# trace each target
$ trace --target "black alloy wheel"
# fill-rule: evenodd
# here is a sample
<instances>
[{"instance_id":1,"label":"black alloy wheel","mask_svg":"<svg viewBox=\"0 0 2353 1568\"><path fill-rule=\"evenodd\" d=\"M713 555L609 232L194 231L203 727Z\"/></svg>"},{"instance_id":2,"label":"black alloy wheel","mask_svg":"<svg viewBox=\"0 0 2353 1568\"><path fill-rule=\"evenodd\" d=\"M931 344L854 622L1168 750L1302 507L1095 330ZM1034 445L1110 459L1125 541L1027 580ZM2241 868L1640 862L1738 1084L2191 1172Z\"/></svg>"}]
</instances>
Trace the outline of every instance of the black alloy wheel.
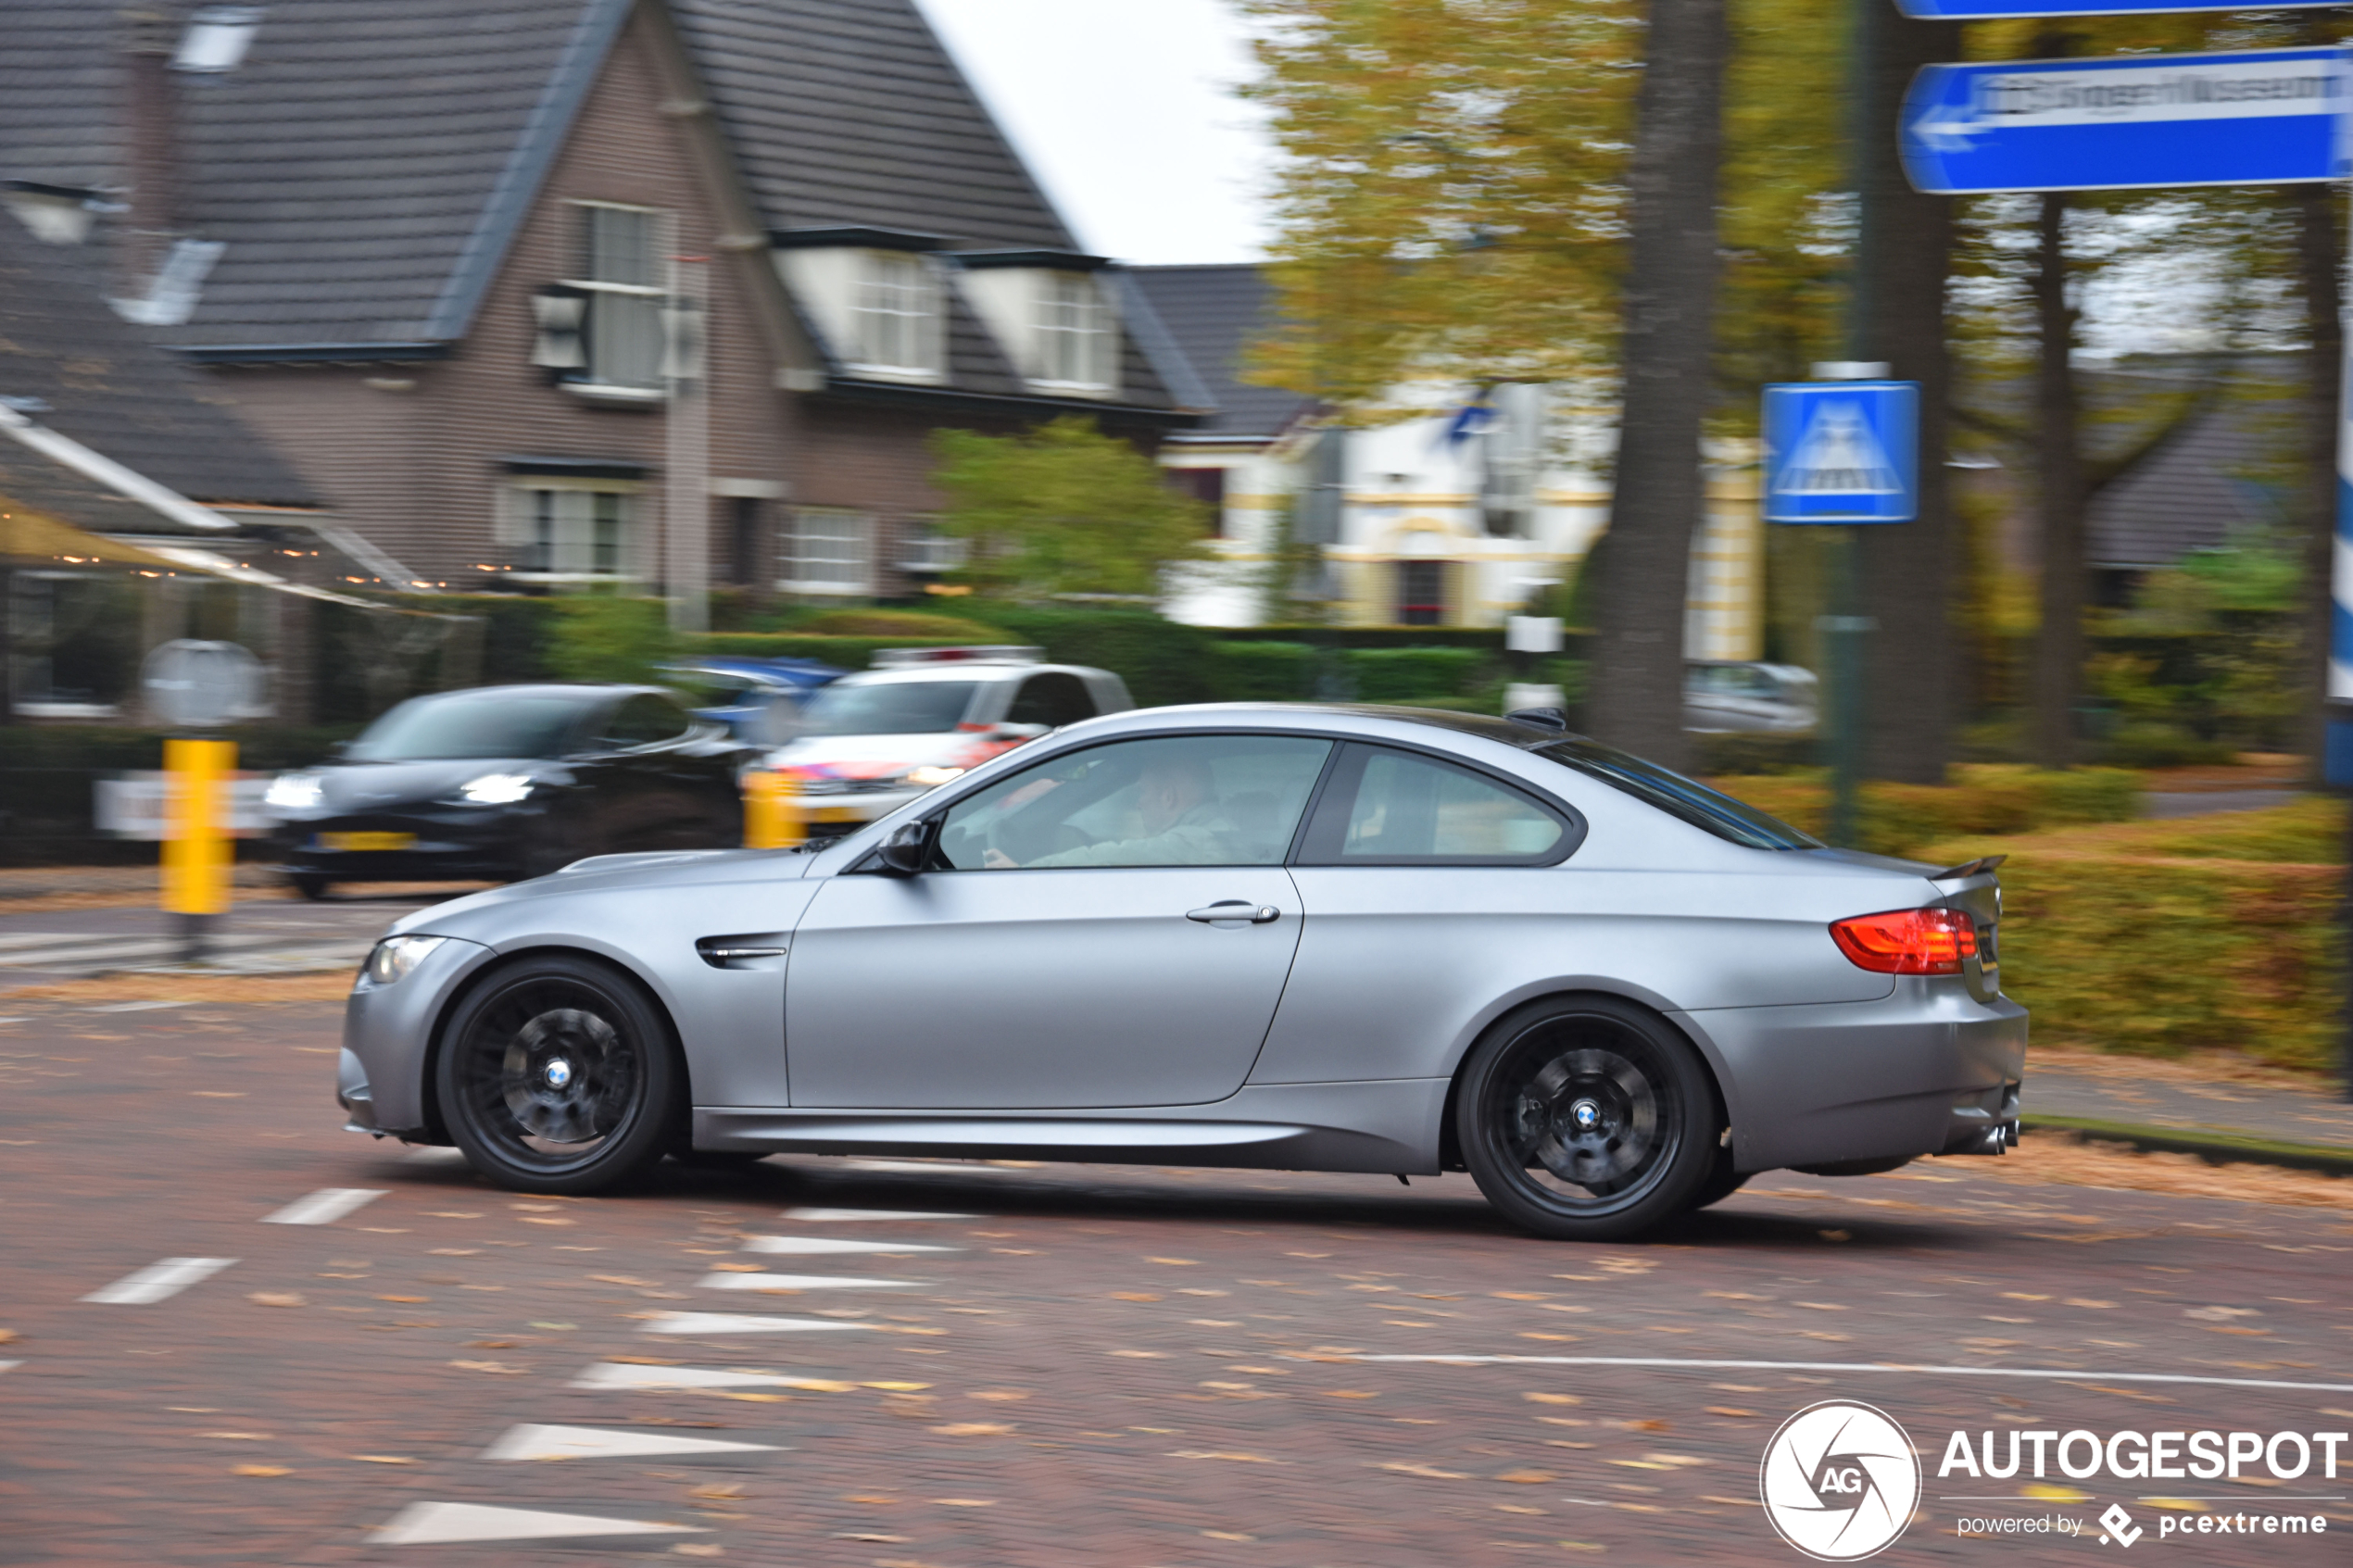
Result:
<instances>
[{"instance_id":1,"label":"black alloy wheel","mask_svg":"<svg viewBox=\"0 0 2353 1568\"><path fill-rule=\"evenodd\" d=\"M522 960L489 974L467 996L451 1020L435 1072L440 1103L449 1134L475 1168L497 1184L516 1189L569 1194L598 1192L627 1182L658 1160L682 1130L685 1076L665 1022L634 985L614 970L590 959L553 955Z\"/></svg>"},{"instance_id":2,"label":"black alloy wheel","mask_svg":"<svg viewBox=\"0 0 2353 1568\"><path fill-rule=\"evenodd\" d=\"M1456 1102L1457 1133L1466 1165L1488 1200L1521 1227L1554 1239L1604 1241L1639 1234L1689 1209L1716 1163L1718 1123L1712 1083L1695 1050L1679 1033L1648 1010L1610 997L1548 998L1521 1008L1496 1023L1470 1055Z\"/></svg>"}]
</instances>

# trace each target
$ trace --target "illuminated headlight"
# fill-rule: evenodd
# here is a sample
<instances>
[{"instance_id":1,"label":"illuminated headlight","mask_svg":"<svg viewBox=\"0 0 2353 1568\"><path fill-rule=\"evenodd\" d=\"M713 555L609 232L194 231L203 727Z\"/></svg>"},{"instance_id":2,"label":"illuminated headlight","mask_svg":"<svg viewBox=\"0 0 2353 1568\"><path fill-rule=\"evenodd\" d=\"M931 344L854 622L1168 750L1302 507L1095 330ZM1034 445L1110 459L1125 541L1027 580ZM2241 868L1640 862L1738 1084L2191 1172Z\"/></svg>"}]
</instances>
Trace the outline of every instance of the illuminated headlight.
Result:
<instances>
[{"instance_id":1,"label":"illuminated headlight","mask_svg":"<svg viewBox=\"0 0 2353 1568\"><path fill-rule=\"evenodd\" d=\"M967 770L958 767L926 765L914 768L902 775L904 784L925 788L934 787L944 784L961 776Z\"/></svg>"},{"instance_id":2,"label":"illuminated headlight","mask_svg":"<svg viewBox=\"0 0 2353 1568\"><path fill-rule=\"evenodd\" d=\"M298 811L315 809L321 804L323 797L322 784L317 775L299 772L288 772L276 775L267 786L264 797L265 805L273 811Z\"/></svg>"},{"instance_id":3,"label":"illuminated headlight","mask_svg":"<svg viewBox=\"0 0 2353 1568\"><path fill-rule=\"evenodd\" d=\"M364 966L365 974L374 984L385 985L396 983L409 972L427 956L445 942L446 938L428 936L392 936L381 940L371 951Z\"/></svg>"},{"instance_id":4,"label":"illuminated headlight","mask_svg":"<svg viewBox=\"0 0 2353 1568\"><path fill-rule=\"evenodd\" d=\"M459 797L470 803L490 805L512 804L524 800L532 792L535 783L529 775L519 773L493 773L478 777L462 785L459 791Z\"/></svg>"}]
</instances>

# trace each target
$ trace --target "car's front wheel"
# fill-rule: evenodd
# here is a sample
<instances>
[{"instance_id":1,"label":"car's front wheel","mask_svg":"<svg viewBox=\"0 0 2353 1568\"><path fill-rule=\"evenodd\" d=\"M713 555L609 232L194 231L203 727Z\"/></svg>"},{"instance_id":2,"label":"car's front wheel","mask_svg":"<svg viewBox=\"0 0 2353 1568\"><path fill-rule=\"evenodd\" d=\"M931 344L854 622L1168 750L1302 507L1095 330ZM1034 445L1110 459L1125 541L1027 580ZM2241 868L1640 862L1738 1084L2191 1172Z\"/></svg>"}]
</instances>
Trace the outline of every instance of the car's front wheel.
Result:
<instances>
[{"instance_id":1,"label":"car's front wheel","mask_svg":"<svg viewBox=\"0 0 2353 1568\"><path fill-rule=\"evenodd\" d=\"M685 1078L665 1022L638 990L617 972L592 960L550 954L504 966L478 983L451 1019L436 1070L439 1099L450 1135L476 1169L499 1185L517 1189L570 1194L603 1191L629 1180L661 1159L676 1135Z\"/></svg>"},{"instance_id":2,"label":"car's front wheel","mask_svg":"<svg viewBox=\"0 0 2353 1568\"><path fill-rule=\"evenodd\" d=\"M1642 1232L1687 1210L1715 1162L1714 1092L1704 1065L1688 1041L1654 1013L1613 997L1548 998L1517 1010L1492 1027L1467 1060L1456 1104L1457 1134L1466 1162L1484 1196L1509 1219L1538 1235L1563 1240L1606 1241Z\"/></svg>"}]
</instances>

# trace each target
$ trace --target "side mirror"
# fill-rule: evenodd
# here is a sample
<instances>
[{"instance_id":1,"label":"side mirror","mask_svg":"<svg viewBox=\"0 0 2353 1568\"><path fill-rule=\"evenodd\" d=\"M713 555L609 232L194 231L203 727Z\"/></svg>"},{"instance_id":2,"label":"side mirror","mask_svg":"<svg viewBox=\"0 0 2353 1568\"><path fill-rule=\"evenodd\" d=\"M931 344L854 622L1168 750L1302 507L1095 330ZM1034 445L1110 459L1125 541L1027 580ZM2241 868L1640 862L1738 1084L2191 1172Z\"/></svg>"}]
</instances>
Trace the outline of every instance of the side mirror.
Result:
<instances>
[{"instance_id":1,"label":"side mirror","mask_svg":"<svg viewBox=\"0 0 2353 1568\"><path fill-rule=\"evenodd\" d=\"M904 824L894 830L875 853L884 872L893 875L912 876L923 872L927 859L930 844L930 825L921 822Z\"/></svg>"}]
</instances>

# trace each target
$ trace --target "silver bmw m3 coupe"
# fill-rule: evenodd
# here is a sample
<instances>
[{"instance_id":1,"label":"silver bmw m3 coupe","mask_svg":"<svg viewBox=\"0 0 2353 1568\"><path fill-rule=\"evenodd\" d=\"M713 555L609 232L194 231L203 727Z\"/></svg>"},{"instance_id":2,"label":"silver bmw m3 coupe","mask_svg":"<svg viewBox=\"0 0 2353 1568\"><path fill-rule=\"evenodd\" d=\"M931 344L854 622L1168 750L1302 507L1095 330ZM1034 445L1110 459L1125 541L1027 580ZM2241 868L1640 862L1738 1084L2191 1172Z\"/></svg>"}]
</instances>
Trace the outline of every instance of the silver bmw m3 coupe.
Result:
<instances>
[{"instance_id":1,"label":"silver bmw m3 coupe","mask_svg":"<svg viewBox=\"0 0 2353 1568\"><path fill-rule=\"evenodd\" d=\"M1759 1170L1867 1174L1929 1153L1997 1154L2016 1139L2027 1019L1998 989L1998 884L1985 861L1944 869L1832 849L1711 788L1565 731L1551 711L1503 720L1399 709L1223 705L1130 711L1063 728L820 849L615 855L411 913L371 955L349 999L338 1097L356 1130L458 1147L485 1177L517 1188L579 1193L611 1187L664 1156L722 1160L777 1153L895 1153L1407 1173L1467 1171L1499 1210L1534 1233L1570 1240L1619 1237L1724 1197Z\"/></svg>"}]
</instances>

